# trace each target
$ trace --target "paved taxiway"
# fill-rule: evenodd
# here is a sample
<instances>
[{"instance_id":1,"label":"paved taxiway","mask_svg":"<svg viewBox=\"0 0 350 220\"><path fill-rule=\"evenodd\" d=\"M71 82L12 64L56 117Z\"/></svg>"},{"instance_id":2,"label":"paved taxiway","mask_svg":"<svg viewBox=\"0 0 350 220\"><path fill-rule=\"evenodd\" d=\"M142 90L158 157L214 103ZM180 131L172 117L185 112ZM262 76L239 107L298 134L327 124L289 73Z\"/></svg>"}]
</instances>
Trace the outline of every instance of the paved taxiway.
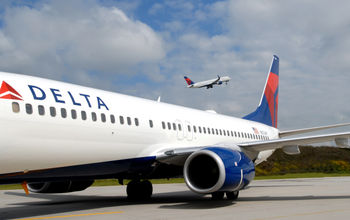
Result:
<instances>
[{"instance_id":1,"label":"paved taxiway","mask_svg":"<svg viewBox=\"0 0 350 220\"><path fill-rule=\"evenodd\" d=\"M254 181L250 188L241 192L239 199L233 202L225 200L221 201L212 201L210 196L200 196L190 192L184 184L172 184L154 185L154 195L150 201L133 203L126 199L124 186L104 187L93 187L81 192L66 194L53 194L49 195L37 194L25 195L21 190L0 191L0 219L70 219L74 220L83 219L181 219L238 219L242 220L249 219L253 220L298 219L350 219L350 177L339 177L335 178L294 179L282 180L270 180Z\"/></svg>"}]
</instances>

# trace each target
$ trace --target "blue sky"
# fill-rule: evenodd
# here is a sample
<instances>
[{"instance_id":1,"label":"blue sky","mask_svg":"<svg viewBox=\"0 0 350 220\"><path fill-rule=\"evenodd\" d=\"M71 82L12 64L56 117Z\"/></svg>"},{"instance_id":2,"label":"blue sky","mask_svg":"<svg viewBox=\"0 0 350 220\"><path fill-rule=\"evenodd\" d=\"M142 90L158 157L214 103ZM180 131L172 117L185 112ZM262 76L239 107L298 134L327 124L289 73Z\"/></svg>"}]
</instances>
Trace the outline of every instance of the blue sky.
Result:
<instances>
[{"instance_id":1,"label":"blue sky","mask_svg":"<svg viewBox=\"0 0 350 220\"><path fill-rule=\"evenodd\" d=\"M350 121L350 113L348 101L350 94L348 87L350 64L350 15L347 10L350 3L346 1L339 1L335 4L326 0L314 1L247 1L243 0L211 1L151 1L73 0L18 1L2 0L0 4L0 70L38 76L109 90L156 100L158 96L162 96L162 101L200 109L213 109L220 113L241 117L253 111L259 101L272 55L277 54L280 58L280 67L279 128L284 129L323 125ZM183 76L188 75L195 81L210 79L219 74L231 76L232 80L228 85L208 90L204 89L192 90L186 88Z\"/></svg>"}]
</instances>

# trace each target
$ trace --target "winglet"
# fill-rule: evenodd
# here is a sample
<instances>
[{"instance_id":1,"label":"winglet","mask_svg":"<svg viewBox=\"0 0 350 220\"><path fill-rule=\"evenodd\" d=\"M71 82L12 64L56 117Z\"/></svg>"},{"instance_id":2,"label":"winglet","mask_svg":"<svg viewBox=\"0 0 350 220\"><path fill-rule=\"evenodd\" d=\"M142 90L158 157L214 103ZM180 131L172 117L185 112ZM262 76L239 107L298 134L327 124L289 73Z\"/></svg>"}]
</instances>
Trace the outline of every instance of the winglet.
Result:
<instances>
[{"instance_id":1,"label":"winglet","mask_svg":"<svg viewBox=\"0 0 350 220\"><path fill-rule=\"evenodd\" d=\"M277 128L278 110L278 104L279 82L279 60L278 56L274 55L272 61L270 69L265 86L258 108L253 112L242 118L249 120L256 121Z\"/></svg>"},{"instance_id":2,"label":"winglet","mask_svg":"<svg viewBox=\"0 0 350 220\"><path fill-rule=\"evenodd\" d=\"M186 76L184 76L184 78L188 85L191 85L195 83L191 80L191 79Z\"/></svg>"}]
</instances>

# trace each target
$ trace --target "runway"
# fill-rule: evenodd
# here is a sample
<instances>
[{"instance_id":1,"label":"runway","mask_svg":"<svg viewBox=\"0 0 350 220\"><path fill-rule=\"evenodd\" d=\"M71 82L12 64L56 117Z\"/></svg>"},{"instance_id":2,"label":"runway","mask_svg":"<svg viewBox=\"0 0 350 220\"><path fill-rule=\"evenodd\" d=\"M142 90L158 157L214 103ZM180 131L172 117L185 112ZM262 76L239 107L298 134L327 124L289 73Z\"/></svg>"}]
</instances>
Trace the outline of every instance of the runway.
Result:
<instances>
[{"instance_id":1,"label":"runway","mask_svg":"<svg viewBox=\"0 0 350 220\"><path fill-rule=\"evenodd\" d=\"M200 196L189 191L185 184L168 184L154 185L154 194L151 200L143 202L131 202L127 200L124 186L99 187L93 187L81 192L66 194L31 194L27 196L20 190L0 191L0 219L32 219L63 219L67 220L92 219L179 219L220 219L259 220L320 219L350 219L350 177L337 177L333 178L294 179L280 180L268 180L254 181L249 189L241 191L239 199L233 202L228 200L218 201L213 201L210 196Z\"/></svg>"}]
</instances>

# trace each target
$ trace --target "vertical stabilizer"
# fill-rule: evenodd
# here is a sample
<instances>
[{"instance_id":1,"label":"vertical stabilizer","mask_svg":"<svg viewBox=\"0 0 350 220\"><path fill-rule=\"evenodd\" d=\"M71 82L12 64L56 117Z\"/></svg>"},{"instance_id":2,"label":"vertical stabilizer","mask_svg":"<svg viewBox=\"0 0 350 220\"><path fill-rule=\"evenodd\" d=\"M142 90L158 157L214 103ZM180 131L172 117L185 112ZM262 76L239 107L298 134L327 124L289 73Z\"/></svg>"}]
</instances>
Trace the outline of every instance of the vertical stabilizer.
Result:
<instances>
[{"instance_id":1,"label":"vertical stabilizer","mask_svg":"<svg viewBox=\"0 0 350 220\"><path fill-rule=\"evenodd\" d=\"M195 83L191 80L191 79L186 76L184 76L184 78L188 85L191 85Z\"/></svg>"},{"instance_id":2,"label":"vertical stabilizer","mask_svg":"<svg viewBox=\"0 0 350 220\"><path fill-rule=\"evenodd\" d=\"M279 81L279 58L274 54L272 61L270 69L262 96L258 107L255 111L244 117L244 119L255 121L277 128L278 110L278 103Z\"/></svg>"}]
</instances>

